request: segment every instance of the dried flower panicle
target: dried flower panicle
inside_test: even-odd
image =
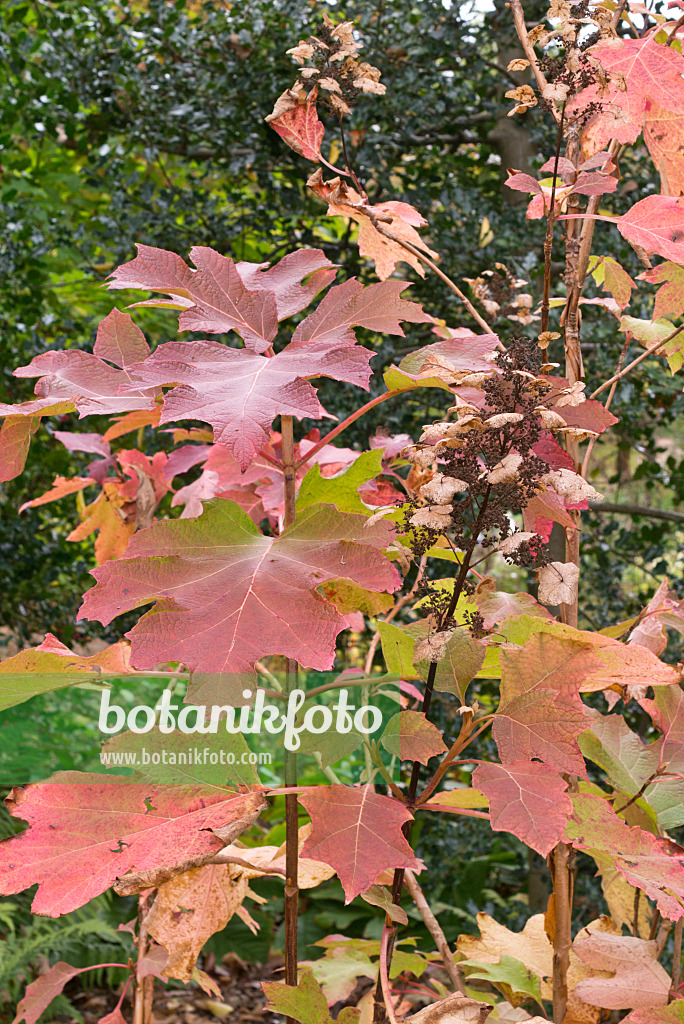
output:
[[[322,24],[317,34],[303,40],[287,52],[300,67],[298,80],[293,89],[318,84],[319,96],[323,98],[336,116],[343,117],[351,113],[354,102],[361,93],[383,95],[386,91],[386,86],[380,82],[381,72],[371,64],[361,60],[359,54],[362,44],[354,37],[353,22],[346,22],[336,25],[324,11]]]
[[[459,418],[425,425],[419,442],[403,452],[415,472],[429,473],[416,489],[405,513],[405,526],[415,555],[421,556],[444,535],[455,549],[467,550],[475,538],[482,549],[496,548],[509,563],[539,571],[543,597],[551,592],[569,594],[573,585],[572,569],[542,574],[551,561],[543,536],[529,529],[516,530],[510,514],[521,514],[532,499],[550,489],[570,508],[601,497],[592,486],[572,470],[554,468],[538,454],[538,443],[551,433],[563,434],[572,429],[557,409],[584,401],[582,388],[574,384],[558,390],[537,373],[538,349],[534,341],[514,339],[507,352],[498,355],[492,373],[477,381],[484,396],[484,408],[478,408],[456,395],[456,403],[451,409]],[[444,624],[444,596],[426,584],[424,599],[433,619]]]

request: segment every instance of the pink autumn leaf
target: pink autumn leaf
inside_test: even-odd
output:
[[[572,796],[574,811],[566,830],[566,840],[579,850],[600,851],[610,856],[616,868],[632,886],[639,888],[651,899],[655,901],[663,916],[675,921],[684,916],[684,849],[668,839],[659,837],[636,826],[630,827],[602,797],[588,794],[577,794]]]
[[[517,760],[501,765],[493,763],[480,762],[473,774],[473,785],[488,797],[492,829],[510,832],[544,857],[562,840],[567,822],[573,811],[573,804],[567,793],[567,782],[555,771],[544,764],[534,761]]]
[[[401,831],[405,823],[412,820],[412,816],[405,806],[396,799],[376,794],[372,785],[356,787],[335,785],[318,787],[300,796],[299,800],[311,816],[313,829],[302,850],[303,856],[322,861],[335,869],[344,889],[347,903],[374,884],[379,874],[385,869],[402,867],[420,871],[420,865]]]
[[[324,134],[324,126],[318,117],[316,105],[318,88],[314,86],[307,96],[289,88],[279,97],[272,113],[264,119],[274,129],[288,146],[306,159],[317,162],[321,159],[321,145]]]
[[[249,348],[258,353],[266,350],[275,337],[279,321],[306,307],[320,290],[332,281],[335,275],[333,266],[321,250],[303,250],[289,254],[268,270],[266,264],[237,263],[208,247],[196,246],[191,249],[190,256],[197,269],[192,269],[174,252],[138,244],[138,257],[115,270],[110,277],[110,289],[133,288],[164,292],[179,300],[182,307],[179,324],[181,330],[203,330],[212,333],[237,332]],[[164,300],[152,300],[146,305],[168,305]]]
[[[589,726],[589,718],[580,698],[580,686],[588,675],[600,670],[602,666],[596,655],[582,644],[572,640],[537,633],[521,647],[502,649],[500,656],[502,672],[500,705],[493,723],[492,731],[502,762],[537,758],[559,771],[586,777],[585,765],[576,738]]]
[[[339,513],[330,505],[311,506],[298,516],[296,522],[278,537],[266,537],[234,502],[217,498],[205,505],[201,518],[159,522],[133,536],[124,557],[92,571],[99,583],[86,594],[80,615],[107,623],[124,611],[158,600],[156,607],[142,618],[130,632],[133,665],[149,669],[161,661],[178,660],[195,672],[237,672],[252,669],[254,662],[265,654],[283,654],[315,669],[330,669],[334,660],[336,635],[347,626],[343,616],[317,593],[317,588],[332,578],[349,580],[375,591],[394,591],[401,581],[397,571],[380,551],[392,538],[391,526],[383,522],[366,529],[364,516]]]
[[[39,883],[32,907],[33,913],[53,917],[71,912],[112,886],[126,872],[173,868],[195,857],[210,856],[224,845],[212,831],[244,818],[246,827],[253,822],[265,803],[260,793],[237,794],[211,785],[172,785],[133,781],[127,776],[107,776],[69,771],[57,773],[48,780],[13,789],[6,802],[11,814],[28,822],[30,828],[0,843],[0,893],[13,894]]]
[[[524,173],[509,173],[509,177],[505,180],[505,185],[514,190],[541,195],[543,195],[543,191],[539,181],[528,174]]]
[[[41,975],[27,986],[25,994],[17,1006],[17,1011],[12,1024],[19,1024],[24,1021],[28,1024],[35,1024],[42,1014],[57,996],[61,994],[67,983],[87,968],[76,968],[62,961],[57,961],[46,973]]]
[[[179,384],[164,396],[161,424],[189,418],[210,423],[214,429],[214,440],[227,448],[245,470],[268,441],[271,423],[277,415],[318,418],[324,413],[313,388],[305,377],[328,376],[367,388],[370,375],[369,361],[373,352],[359,346],[324,341],[305,345],[292,343],[281,352],[269,358],[207,340],[190,342],[172,342],[160,345],[148,359],[132,368],[139,386]]]

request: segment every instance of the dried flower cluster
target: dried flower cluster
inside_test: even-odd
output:
[[[476,544],[484,549],[497,548],[509,563],[538,570],[541,602],[552,604],[572,602],[577,580],[576,565],[550,561],[544,537],[532,529],[516,530],[511,516],[524,512],[531,499],[550,490],[569,507],[600,497],[591,485],[569,468],[552,468],[544,455],[543,441],[551,434],[577,434],[577,428],[569,427],[557,409],[579,404],[585,400],[581,386],[574,384],[555,393],[547,380],[535,372],[533,343],[522,339],[514,341],[508,351],[498,355],[491,372],[462,375],[458,385],[481,392],[481,399],[467,400],[456,393],[456,403],[449,411],[455,418],[424,426],[419,443],[403,452],[410,462],[417,492],[406,514],[406,529],[412,531],[412,548],[417,555],[424,554],[444,535],[457,551],[472,551]],[[432,614],[438,614],[443,628],[444,595],[429,594]]]
[[[475,279],[464,278],[469,284],[476,298],[483,306],[488,316],[493,317],[503,316],[513,321],[526,325],[537,319],[532,313],[534,302],[532,294],[528,291],[529,282],[516,276],[505,264],[497,262],[494,270],[486,270]]]
[[[338,118],[350,114],[353,103],[360,92],[381,95],[385,93],[386,87],[380,83],[381,72],[370,64],[361,60],[358,53],[363,45],[354,38],[352,21],[335,25],[325,12],[323,22],[318,34],[300,42],[287,52],[300,67],[299,76],[293,88],[298,93],[315,83]]]

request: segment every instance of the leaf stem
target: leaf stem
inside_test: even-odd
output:
[[[443,963],[451,981],[455,991],[465,995],[465,986],[462,974],[455,962],[452,955],[445,935],[437,919],[430,908],[423,892],[412,871],[407,869],[405,873],[406,885],[423,921],[434,940],[442,958]]]
[[[329,443],[350,425],[373,408],[387,400],[415,389],[414,386],[385,392],[366,403],[349,416],[320,440],[304,455],[294,462],[295,471],[305,464],[325,446]]]

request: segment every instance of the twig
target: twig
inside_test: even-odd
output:
[[[662,510],[652,509],[644,506],[629,504],[622,504],[602,502],[589,502],[589,508],[594,511],[645,517],[662,520],[678,522],[684,522],[684,513]]]
[[[154,978],[151,974],[140,978],[136,972],[136,980],[133,1001],[133,1024],[151,1024],[154,989]],[[137,962],[140,963],[147,953],[149,948],[149,936],[146,925],[146,918],[150,908],[150,898],[149,893],[139,896],[138,907],[138,935],[136,940],[137,950]]]
[[[451,290],[461,301],[474,319],[487,333],[492,334],[496,333],[487,322],[479,313],[473,304],[457,285],[428,257],[423,254],[419,249],[390,232],[381,224],[370,210],[357,205],[353,207],[367,215],[379,233],[413,254],[433,271]],[[504,345],[500,344],[502,350]]]
[[[430,780],[416,801],[416,806],[423,805],[430,797],[448,769],[454,766],[457,756],[487,728],[491,725],[494,715],[489,715],[484,723],[473,734],[472,729],[468,729],[465,717],[459,736],[447,753]],[[462,763],[470,763],[468,760]]]
[[[515,27],[521,44],[534,74],[538,87],[542,93],[549,83],[540,66],[533,45],[530,41],[528,36],[524,13],[520,0],[510,0],[510,7],[513,15]],[[560,123],[561,117],[553,101],[549,106],[556,125]]]
[[[285,926],[285,984],[297,986],[298,944],[298,864],[299,850],[298,827],[298,802],[296,792],[285,796],[286,838]],[[284,530],[294,522],[296,513],[296,471],[294,457],[294,429],[292,416],[283,416],[281,418],[281,440],[285,495],[283,526]],[[286,750],[284,758],[284,782],[287,787],[297,787],[297,752]],[[298,666],[296,660],[288,658],[286,662],[286,681],[285,692],[289,695],[298,685]],[[294,1024],[293,1018],[286,1017],[287,1024]]]
[[[590,461],[597,438],[591,438],[581,468],[581,476],[586,478]],[[623,366],[630,340],[627,334],[619,357],[616,372],[619,373]],[[609,392],[604,408],[607,411],[610,407],[617,388],[617,381],[614,381]]]
[[[550,858],[553,880],[555,918],[553,964],[553,1016],[554,1024],[562,1024],[566,1014],[568,995],[567,977],[569,966],[572,941],[571,924],[572,896],[571,874],[570,867],[573,850],[572,846],[561,842],[553,850]]]
[[[326,445],[353,423],[371,409],[387,400],[415,389],[420,385],[416,384],[404,388],[392,390],[385,392],[366,403],[334,428],[294,463],[295,471],[304,465]]]
[[[684,15],[682,15],[675,24],[668,36],[665,44],[667,47],[671,46],[675,39],[678,31],[684,24]]]
[[[682,917],[675,923],[674,938],[673,962],[671,994],[671,998],[677,998],[681,974],[682,942]]]
[[[553,243],[553,236],[555,221],[555,206],[556,186],[558,175],[558,167],[563,136],[563,125],[565,114],[565,103],[562,109],[558,130],[555,154],[553,176],[553,182],[550,201],[550,208],[548,213],[544,246],[544,268],[543,295],[541,313],[541,333],[548,332],[549,314],[550,281],[551,275],[551,262]]]
[[[384,1007],[387,1018],[391,1024],[398,1024],[394,1011],[389,983],[388,970],[389,972],[388,954],[390,950],[394,935],[394,929],[388,927],[387,918],[382,935],[380,955],[379,976],[379,985],[381,994],[384,1001]],[[376,1012],[378,1008],[378,993],[376,989]]]
[[[594,399],[611,385],[623,378],[638,365],[661,348],[667,343],[672,340],[684,330],[684,325],[677,328],[666,337],[650,346],[629,364],[600,386],[591,394],[590,398]]]
[[[445,935],[430,907],[420,886],[411,870],[407,869],[404,874],[407,887],[425,925],[435,941],[445,967],[455,991],[465,994],[465,986],[462,974],[455,962],[452,955]]]

